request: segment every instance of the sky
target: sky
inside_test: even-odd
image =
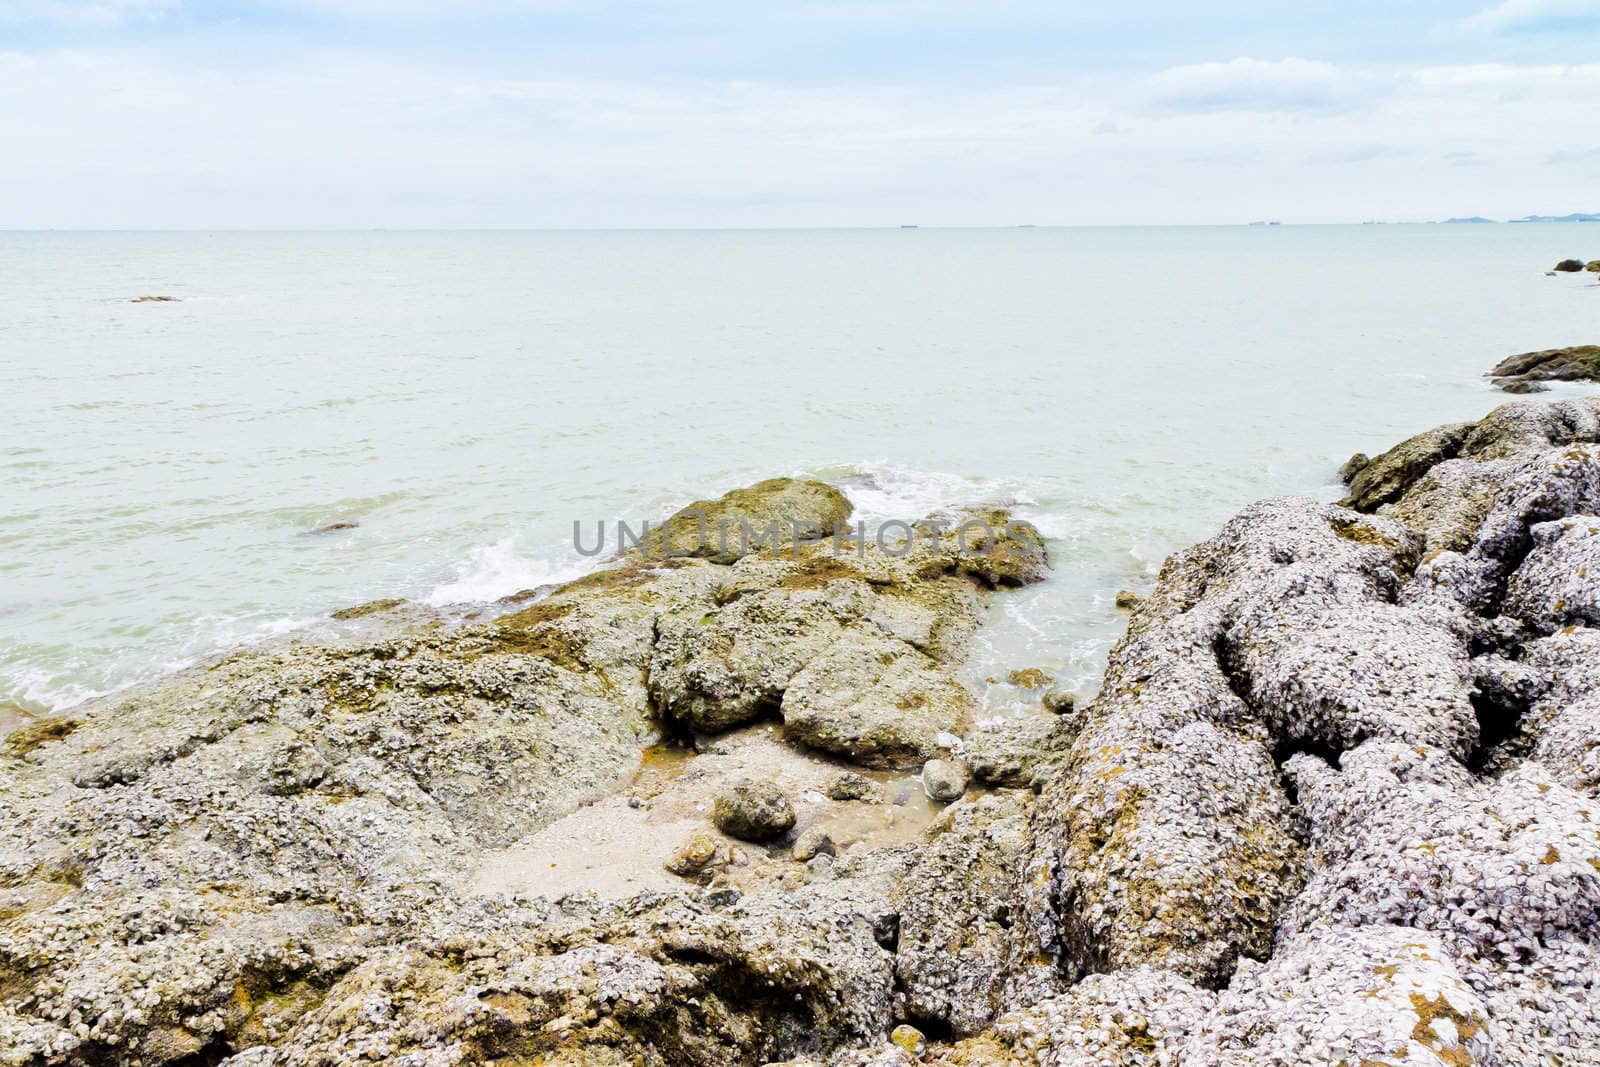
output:
[[[1346,222],[1600,212],[1600,0],[1342,0],[1170,2],[1055,0],[453,0],[0,0],[0,228],[600,227],[1213,224],[1251,221]]]

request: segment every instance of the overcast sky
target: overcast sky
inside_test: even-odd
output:
[[[1320,222],[1600,211],[1600,0],[1342,0],[1170,2],[1047,0],[586,0],[0,0],[0,227],[566,227],[1230,223],[1262,218]]]

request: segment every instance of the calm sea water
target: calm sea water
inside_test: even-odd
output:
[[[1295,492],[1330,497],[1338,463],[1441,421],[1479,416],[1501,400],[1479,376],[1511,352],[1600,340],[1600,289],[1587,278],[1543,274],[1560,257],[1600,258],[1600,225],[797,232],[0,234],[0,701],[57,710],[239,644],[323,622],[331,609],[390,595],[448,604],[490,599],[580,571],[571,522],[660,516],[687,501],[778,473],[836,479],[869,517],[914,519],[942,505],[1010,501],[1050,537],[1057,569],[1050,583],[1000,600],[973,667],[974,678],[1037,665],[1088,688],[1123,623],[1111,604],[1118,588],[1147,586],[1160,561],[1257,497]],[[305,531],[340,520],[358,528],[319,536]],[[997,709],[1016,697],[1002,686],[987,690]],[[130,303],[141,294],[174,295],[182,302]]]

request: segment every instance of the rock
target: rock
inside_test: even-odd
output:
[[[1040,1064],[1072,1065],[1076,1067],[1151,1067],[1188,1062],[1180,1055],[1188,1038],[1215,1009],[1216,996],[1169,972],[1149,967],[1141,967],[1087,977],[1066,992],[1042,999],[998,1020],[990,1034],[954,1045],[953,1051],[970,1053],[970,1058],[950,1057],[949,1064],[991,1067],[1036,1067]]]
[[[1319,1062],[1380,1062],[1451,1067],[1462,1064],[1526,1061],[1500,1060],[1489,1030],[1492,1017],[1486,1003],[1469,987],[1437,938],[1414,929],[1378,927],[1358,930],[1340,930],[1284,944],[1268,965],[1249,968],[1220,998],[1214,1014],[1206,1020],[1201,1031],[1182,1046],[1181,1061],[1188,1067],[1218,1067],[1240,1063],[1239,1049],[1248,1047],[1251,1060],[1264,1063],[1306,1062],[1309,1050],[1324,1050]]]
[[[60,740],[70,735],[80,724],[79,719],[63,717],[47,717],[35,718],[30,716],[24,723],[6,734],[2,746],[5,755],[15,758],[24,758],[40,747]]]
[[[1529,530],[1534,546],[1508,580],[1505,611],[1546,635],[1568,626],[1600,626],[1600,546],[1600,516],[1582,515],[1534,525]]]
[[[1365,453],[1357,452],[1350,457],[1341,467],[1338,475],[1340,483],[1348,486],[1360,472],[1366,468],[1371,462],[1371,458]]]
[[[1489,372],[1496,385],[1508,392],[1538,390],[1540,383],[1550,381],[1600,381],[1600,345],[1584,345],[1565,348],[1530,352],[1508,357]]]
[[[718,732],[779,710],[796,742],[885,767],[917,762],[940,731],[957,731],[973,703],[952,670],[964,655],[968,638],[976,628],[989,578],[968,575],[971,568],[993,561],[954,554],[944,542],[923,537],[902,556],[870,542],[860,553],[833,554],[831,543],[806,547],[779,558],[751,555],[723,568],[714,611],[697,604],[657,617],[649,681],[654,700],[665,717],[698,732]]]
[[[1461,450],[1475,424],[1461,423],[1435,429],[1415,436],[1373,459],[1359,471],[1349,484],[1350,493],[1340,504],[1362,510],[1371,510],[1398,498],[1432,468],[1444,460],[1452,458]]]
[[[333,619],[343,621],[358,618],[390,611],[406,604],[406,600],[399,598],[387,598],[372,601],[356,606],[339,610],[330,614]]]
[[[830,778],[824,789],[825,795],[836,801],[872,800],[877,798],[880,791],[873,781],[855,772],[843,771]]]
[[[180,298],[167,295],[143,295],[130,299],[134,303],[165,302],[178,302]]]
[[[1115,605],[1118,610],[1131,611],[1140,606],[1144,599],[1141,595],[1133,591],[1124,589],[1117,592],[1115,599]]]
[[[1030,795],[1013,792],[950,805],[930,830],[928,846],[920,851],[905,877],[898,900],[900,920],[896,962],[897,983],[904,992],[906,1009],[912,1018],[936,1023],[961,1038],[981,1032],[1003,1011],[1008,965],[1016,943],[1013,912],[1029,846]]]
[[[1511,381],[1499,386],[1504,392],[1512,394],[1536,394],[1550,391],[1550,387],[1542,381]]]
[[[1062,755],[1074,736],[1073,723],[1067,719],[1045,719],[1041,717],[1025,719],[996,724],[968,735],[963,747],[963,760],[974,779],[987,785],[1016,788],[1031,787],[1052,760]]]
[[[705,832],[696,832],[672,855],[665,865],[669,872],[682,876],[689,876],[699,873],[714,864],[718,860],[720,850],[715,836]]]
[[[654,790],[664,769],[641,756],[667,729],[781,713],[785,738],[911,766],[946,750],[925,731],[972,716],[950,689],[987,589],[1006,577],[990,558],[968,571],[945,533],[903,555],[752,552],[731,563],[632,554],[486,622],[434,613],[424,605],[375,613],[345,636],[238,653],[76,710],[69,727],[29,723],[0,757],[0,1060],[49,1067],[76,1063],[334,1064],[358,1056],[408,1063],[937,1065],[1580,1062],[1600,1038],[1600,399],[1507,403],[1479,421],[1411,439],[1362,470],[1351,484],[1366,509],[1272,499],[1247,507],[1204,543],[1174,554],[1111,654],[1098,698],[1078,709],[1066,693],[1043,701],[1064,712],[969,728],[959,752],[924,783],[970,773],[995,789],[960,797],[924,832],[830,856],[825,828],[880,811],[826,811],[817,793],[866,800],[867,779],[790,751],[786,773],[807,820],[789,861],[766,849],[732,850],[709,831],[650,856],[652,889],[618,895],[483,892],[468,887],[487,864],[518,862],[530,838],[597,799],[631,827],[654,821],[678,833],[699,809]],[[715,814],[771,841],[796,826],[795,807],[767,776],[719,797]],[[699,799],[773,725],[721,740],[670,769]],[[712,883],[673,886],[660,861]]]
[[[772,782],[745,780],[734,784],[715,799],[713,819],[718,829],[732,837],[751,842],[762,842],[784,835],[795,825],[796,815],[789,798]]]
[[[1060,715],[1072,712],[1076,707],[1077,702],[1075,694],[1069,690],[1057,688],[1046,692],[1041,700],[1045,709],[1051,713]]]
[[[991,509],[957,514],[944,541],[944,557],[952,563],[956,572],[981,581],[990,587],[1027,585],[1042,580],[1049,570],[1048,554],[1040,534],[1030,523],[1013,518],[1007,510]]]
[[[938,750],[942,735],[959,733],[975,707],[972,696],[960,682],[925,655],[886,639],[863,634],[837,641],[792,678],[783,696],[781,708],[786,738],[805,747],[844,757],[866,766],[909,768]]]
[[[1574,259],[1566,259],[1559,262],[1553,269],[1558,272],[1575,273],[1583,271],[1585,267],[1584,261]]]
[[[1032,690],[1045,688],[1053,681],[1053,677],[1045,671],[1039,668],[1027,668],[1011,671],[1006,680],[1011,684],[1018,687]]]
[[[922,769],[921,776],[925,793],[932,799],[945,802],[957,800],[965,793],[968,782],[967,769],[957,760],[934,759],[926,762]]]
[[[792,850],[793,859],[802,862],[806,862],[820,855],[835,856],[835,844],[828,832],[820,827],[813,826],[802,832],[797,838]]]
[[[314,528],[306,532],[317,535],[350,530],[359,528],[360,523],[355,521],[343,520],[331,522]]]
[[[895,1027],[890,1036],[891,1043],[913,1059],[922,1059],[926,1049],[926,1038],[918,1029],[907,1024],[902,1024]]]
[[[646,537],[641,552],[650,559],[683,556],[707,559],[728,565],[757,551],[793,551],[796,545],[834,536],[845,528],[853,506],[838,489],[821,482],[778,477],[726,493],[720,499],[695,502],[677,512]]]

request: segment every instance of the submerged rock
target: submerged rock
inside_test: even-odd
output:
[[[855,772],[845,771],[836,775],[826,784],[825,793],[831,799],[838,801],[851,801],[872,799],[879,794],[878,786],[869,779]]]
[[[1049,673],[1039,668],[1025,668],[1008,672],[1007,681],[1012,685],[1027,689],[1042,689],[1049,685],[1054,679]]]

